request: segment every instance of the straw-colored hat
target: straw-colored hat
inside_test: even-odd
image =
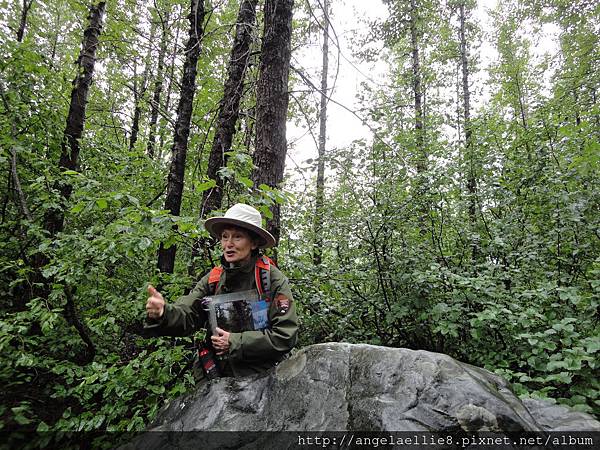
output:
[[[262,219],[259,211],[251,206],[239,203],[228,209],[223,217],[213,217],[206,220],[204,225],[208,232],[214,237],[219,239],[221,230],[227,225],[232,225],[249,230],[256,234],[260,238],[259,248],[267,248],[275,245],[275,238],[266,230],[262,228]]]

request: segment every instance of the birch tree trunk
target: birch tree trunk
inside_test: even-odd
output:
[[[186,44],[185,51],[186,58],[184,63],[180,95],[174,134],[174,140],[172,148],[172,159],[169,172],[166,198],[164,208],[177,217],[180,212],[184,183],[185,167],[194,96],[196,85],[197,64],[200,52],[200,39],[203,33],[203,24],[205,12],[203,0],[191,0],[191,12],[188,17],[190,21],[189,39]],[[167,248],[161,243],[158,254],[158,267],[161,272],[173,273],[176,251],[176,245]]]
[[[419,34],[417,20],[417,4],[416,0],[411,0],[410,17],[410,30],[413,82],[414,110],[415,147],[417,178],[417,196],[420,197],[419,202],[419,215],[418,220],[421,235],[427,233],[427,220],[428,210],[425,197],[427,191],[426,174],[428,166],[427,152],[425,148],[422,79],[420,63],[419,44]]]
[[[313,226],[314,237],[313,250],[313,261],[315,265],[320,265],[322,261],[323,233],[324,186],[325,180],[324,174],[326,145],[327,105],[328,101],[327,96],[328,58],[329,22],[329,0],[324,0],[323,5],[324,18],[323,23],[322,71],[321,74],[321,92],[319,118],[318,162],[316,186],[315,211]]]
[[[476,212],[476,198],[477,182],[475,172],[475,164],[474,147],[470,115],[470,100],[469,79],[468,50],[465,30],[466,24],[465,1],[461,0],[459,7],[459,19],[460,23],[459,34],[460,52],[462,75],[463,112],[465,139],[465,155],[467,167],[467,177],[468,209],[469,219],[472,235],[477,221]],[[471,236],[472,257],[475,258],[478,253],[478,240]]]
[[[255,152],[253,158],[255,168],[252,175],[252,179],[256,187],[262,184],[275,188],[283,179],[287,144],[286,137],[286,120],[288,104],[288,82],[291,52],[292,10],[294,0],[266,0],[264,8],[264,26],[257,94]],[[277,204],[272,207],[273,218],[267,222],[267,228],[273,235],[278,244],[280,233],[280,208]]]

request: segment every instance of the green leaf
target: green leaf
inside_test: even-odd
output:
[[[254,183],[249,178],[243,177],[238,177],[238,181],[244,185],[248,188],[252,188]]]
[[[128,201],[135,206],[139,207],[140,205],[139,200],[138,198],[128,194],[127,197]]]
[[[22,425],[26,425],[31,423],[33,421],[22,415],[18,414],[14,416],[14,420],[19,424]]]
[[[590,353],[595,353],[599,351],[600,349],[600,337],[595,336],[595,337],[588,338],[585,340],[586,352],[592,354]]]
[[[146,237],[142,237],[139,242],[138,245],[138,247],[142,250],[144,250],[148,248],[152,245],[152,241],[148,238]]]
[[[96,429],[100,427],[104,421],[106,417],[105,415],[100,414],[95,417],[92,422],[93,424],[93,428]]]
[[[546,366],[545,370],[550,372],[555,370],[560,369],[566,368],[566,363],[563,361],[549,361]]]
[[[216,186],[217,185],[216,180],[212,179],[209,180],[201,183],[197,183],[195,187],[198,192],[200,193],[212,188]]]
[[[79,213],[80,212],[85,208],[86,204],[82,202],[79,202],[71,208],[71,212],[75,214]]]

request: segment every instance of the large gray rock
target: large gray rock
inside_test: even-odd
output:
[[[225,378],[201,385],[194,392],[174,400],[162,410],[150,431],[234,430],[241,431],[431,431],[444,433],[479,432],[505,433],[526,431],[581,430],[600,430],[600,423],[588,415],[536,400],[522,401],[515,396],[504,379],[488,371],[457,361],[446,355],[424,351],[338,343],[329,343],[306,347],[268,373],[260,376],[239,379]]]

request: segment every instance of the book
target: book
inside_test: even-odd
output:
[[[208,305],[209,321],[212,334],[216,334],[216,326],[228,332],[239,332],[261,330],[269,327],[270,324],[268,316],[269,303],[267,295],[260,296],[256,290],[250,290],[238,292],[211,296],[204,299],[204,302]]]

